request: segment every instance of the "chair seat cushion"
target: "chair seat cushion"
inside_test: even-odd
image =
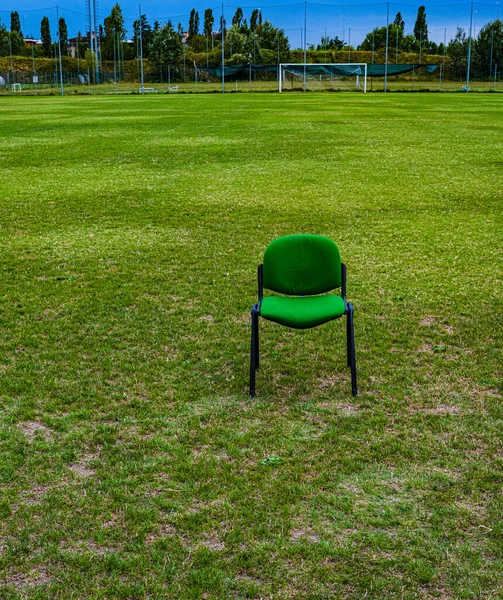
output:
[[[345,305],[343,300],[340,296],[330,294],[321,296],[290,297],[278,296],[268,296],[263,298],[261,305],[260,312],[261,316],[268,320],[293,328],[300,329],[305,329],[318,326],[331,320],[341,317],[345,312]]]

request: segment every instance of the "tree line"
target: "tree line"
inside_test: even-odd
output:
[[[101,60],[113,60],[120,55],[124,61],[136,59],[140,54],[159,67],[180,62],[187,53],[191,59],[195,53],[203,53],[212,58],[220,56],[222,38],[227,49],[225,58],[231,63],[242,63],[246,62],[261,63],[267,58],[270,62],[273,54],[275,59],[288,60],[290,50],[289,41],[283,30],[275,27],[268,21],[263,21],[261,9],[253,9],[248,22],[241,7],[237,9],[229,27],[221,16],[215,32],[215,17],[211,8],[205,9],[202,27],[199,14],[195,9],[191,10],[187,32],[179,22],[176,29],[171,21],[162,25],[156,20],[151,26],[145,14],[133,22],[132,41],[126,42],[127,31],[121,7],[117,2],[99,27],[99,49]],[[53,42],[48,17],[43,16],[40,27],[41,45],[33,47],[26,44],[21,28],[19,14],[16,10],[11,15],[10,31],[0,20],[0,56],[18,56],[53,57],[57,54],[60,42],[62,55],[68,54],[68,29],[64,18],[58,19],[56,35],[58,42]],[[85,37],[78,31],[75,52],[78,57],[93,60],[92,54],[93,44],[88,33]]]
[[[133,22],[132,41],[127,42],[125,22],[120,5],[116,3],[99,28],[100,60],[111,61],[118,58],[123,61],[134,60],[141,54],[155,67],[162,69],[179,63],[184,59],[204,61],[208,64],[218,64],[221,60],[222,38],[225,45],[225,59],[227,64],[273,64],[290,60],[290,45],[284,30],[263,19],[260,9],[254,9],[247,20],[242,8],[238,7],[229,25],[220,15],[215,32],[215,15],[210,7],[204,11],[202,21],[198,11],[191,9],[187,30],[180,23],[176,26],[170,21],[162,25],[157,21],[150,24],[145,13]],[[321,37],[321,44],[310,46],[309,50],[358,50],[378,52],[388,47],[389,62],[394,52],[417,53],[419,63],[424,55],[436,55],[447,56],[456,75],[462,76],[466,66],[469,37],[464,29],[458,27],[455,36],[446,44],[436,44],[429,36],[425,6],[419,6],[412,33],[405,34],[405,21],[399,11],[388,26],[378,27],[367,34],[361,44],[354,49],[337,37]],[[60,43],[62,55],[68,53],[68,29],[64,18],[58,19],[56,35],[59,44],[53,41],[48,17],[43,16],[40,26],[41,46],[27,47],[21,28],[19,13],[14,10],[10,16],[10,30],[0,21],[0,56],[20,56],[53,57],[58,54]],[[492,74],[496,65],[503,64],[503,23],[499,18],[484,25],[471,41],[474,70],[479,74]],[[91,40],[79,32],[76,39],[75,55],[95,63]]]

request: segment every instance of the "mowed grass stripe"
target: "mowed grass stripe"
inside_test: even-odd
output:
[[[2,141],[0,343],[0,478],[0,593],[7,598],[147,598],[288,598],[401,597],[492,598],[501,593],[502,548],[501,269],[502,100],[494,95],[282,95],[5,99],[1,103]],[[261,322],[263,356],[253,403],[247,396],[249,310],[256,297],[255,269],[272,238],[294,232],[320,233],[335,239],[348,266],[348,295],[354,303],[360,395],[353,400],[345,360],[344,322],[337,322],[311,331],[295,332]]]

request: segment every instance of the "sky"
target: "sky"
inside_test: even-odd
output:
[[[262,0],[257,0],[258,5],[240,3],[230,4],[212,4],[212,0],[180,0],[170,3],[160,0],[143,0],[141,4],[141,13],[146,15],[150,22],[157,20],[162,24],[170,18],[175,26],[180,22],[186,31],[190,12],[193,7],[200,13],[201,28],[205,9],[213,8],[216,29],[222,10],[228,26],[238,6],[242,8],[245,16],[248,20],[253,9],[260,8],[264,20],[270,20],[274,26],[284,29],[292,49],[303,47],[304,22],[307,26],[307,44],[320,45],[322,36],[337,37],[354,46],[358,45],[373,28],[385,26],[389,7],[389,22],[393,21],[397,12],[401,12],[405,22],[405,33],[412,33],[419,4],[375,2],[366,4],[357,2],[331,3],[327,1],[309,2],[286,2],[282,0],[269,0],[269,4]],[[49,17],[53,38],[57,27],[57,13],[66,20],[70,38],[86,30],[86,0],[67,0],[58,7],[49,0],[3,0],[0,16],[6,27],[10,28],[10,12],[16,10],[20,16],[24,36],[40,38],[40,23],[43,16]],[[486,22],[503,15],[503,0],[499,2],[469,2],[426,4],[426,16],[430,39],[438,43],[452,39],[458,26],[463,27],[468,33],[471,19],[474,36]],[[139,3],[135,0],[119,0],[128,32],[127,37],[132,37],[132,25],[139,13]],[[98,0],[98,13],[100,23],[110,12],[115,0]]]

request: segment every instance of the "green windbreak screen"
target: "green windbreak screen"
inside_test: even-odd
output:
[[[308,64],[304,69],[304,65],[286,65],[283,67],[286,72],[303,77],[305,71],[307,76],[318,76],[322,75],[333,76],[349,76],[364,75],[365,70],[364,65],[326,65]],[[266,65],[233,65],[224,67],[224,77],[230,77],[238,74],[242,75],[252,72],[270,72],[277,73],[279,67]],[[437,64],[387,64],[387,76],[398,75],[422,68],[426,69],[427,73],[433,73],[438,66]],[[367,77],[385,77],[386,64],[367,64]],[[220,79],[222,76],[222,67],[205,67],[198,70],[217,76]]]
[[[225,66],[224,75],[226,77],[238,74],[245,74],[250,72],[267,72],[278,73],[278,67],[269,65],[233,65],[231,66]],[[207,67],[199,68],[198,66],[198,70],[214,75],[221,78],[222,74],[222,67]]]

